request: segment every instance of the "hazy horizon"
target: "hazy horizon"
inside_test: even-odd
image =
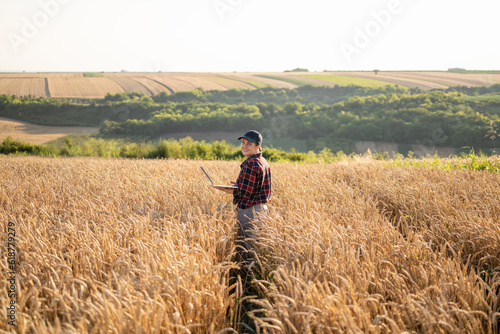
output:
[[[127,0],[122,1],[32,0],[17,2],[0,0],[0,28],[3,33],[0,38],[0,72],[119,72],[123,70],[130,72],[280,72],[297,68],[305,68],[312,72],[333,71],[441,71],[456,67],[468,70],[500,70],[500,43],[495,42],[493,32],[498,31],[497,14],[500,10],[500,2],[491,0],[483,0],[473,5],[469,2],[445,0],[436,3],[429,0],[364,0],[346,3],[339,1],[314,0],[309,2],[276,0],[270,3],[260,0],[194,0],[187,2],[151,0],[140,3]]]
[[[287,72],[290,70],[276,71],[160,71],[127,71],[129,70],[121,71],[89,71],[85,70],[75,71],[8,71],[10,70],[4,71],[0,69],[0,73],[159,73],[173,73],[177,74],[188,73],[255,73],[278,73]],[[376,69],[380,72],[451,72],[447,69],[441,70],[406,70],[402,69],[390,70],[382,70]],[[308,71],[309,73],[326,72],[374,72],[374,70],[326,70],[322,71]],[[465,69],[466,72],[499,72],[500,75],[500,70],[488,69]]]

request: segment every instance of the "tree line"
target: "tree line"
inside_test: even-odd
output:
[[[189,159],[212,160],[216,159],[230,161],[235,160],[239,161],[243,159],[240,147],[230,144],[225,141],[217,141],[210,143],[203,141],[195,141],[189,137],[178,140],[169,139],[165,140],[138,142],[132,142],[121,139],[105,139],[82,135],[70,135],[51,143],[38,145],[13,139],[9,136],[0,143],[0,154],[11,155],[32,155],[62,157],[82,156],[87,157],[109,157],[132,158],[163,159]],[[311,151],[306,153],[293,150],[286,152],[280,149],[272,148],[265,148],[262,155],[270,162],[328,163],[346,158],[342,151],[334,154],[327,148],[317,153]]]
[[[241,131],[251,128],[260,129],[267,136],[307,140],[309,148],[317,152],[327,147],[334,151],[352,152],[353,141],[383,141],[404,144],[423,144],[437,146],[491,148],[497,145],[495,140],[484,135],[500,125],[500,105],[498,99],[471,101],[465,97],[482,95],[487,96],[500,92],[500,84],[489,87],[457,87],[453,89],[425,91],[395,87],[372,88],[352,86],[320,87],[306,86],[293,89],[264,88],[253,90],[234,89],[226,91],[205,91],[200,89],[172,94],[162,93],[152,97],[139,93],[109,94],[102,100],[68,100],[0,95],[0,116],[8,117],[46,125],[70,125],[99,126],[101,138],[125,138],[136,141],[156,140],[177,132],[196,131]],[[318,101],[330,101],[325,104]]]

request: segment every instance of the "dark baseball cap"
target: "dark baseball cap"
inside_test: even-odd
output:
[[[250,142],[258,144],[262,144],[263,139],[261,134],[258,132],[254,130],[249,130],[251,131],[248,131],[242,136],[237,139],[240,140],[243,138],[244,138]]]

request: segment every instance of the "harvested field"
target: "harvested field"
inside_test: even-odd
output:
[[[179,80],[181,80],[190,84],[196,87],[196,88],[200,88],[200,87],[206,90],[227,90],[227,88],[218,83],[212,81],[208,78],[211,78],[213,76],[205,75],[189,75],[183,74],[185,75],[176,75],[175,78]]]
[[[188,79],[181,77],[176,76],[158,75],[150,75],[150,77],[158,81],[167,86],[174,92],[188,91],[200,88],[200,86],[196,86],[195,83]]]
[[[148,89],[142,84],[136,80],[130,77],[120,76],[110,76],[112,77],[108,77],[115,82],[126,92],[134,92],[136,91],[143,94],[150,95],[150,93]]]
[[[27,96],[29,95],[39,97],[46,97],[45,82],[45,78],[39,77],[33,77],[29,78],[21,77],[12,77],[0,76],[0,90],[1,94],[13,95],[22,96]]]
[[[483,73],[485,74],[467,73],[429,72],[406,72],[401,73],[395,73],[395,76],[401,76],[423,80],[430,81],[447,86],[489,86],[496,83],[500,82],[500,74],[491,74]]]
[[[0,118],[0,144],[6,137],[10,136],[15,140],[19,140],[35,144],[44,144],[70,134],[82,134],[91,135],[99,133],[99,128],[87,127],[67,127],[47,126],[37,125],[19,121],[4,118]]]
[[[372,72],[327,72],[342,75],[360,77],[384,81],[412,88],[416,88],[417,87],[426,90],[437,88],[438,89],[443,89],[456,86],[488,86],[500,82],[500,74],[476,73],[464,73],[442,72],[388,72],[380,71],[377,75]]]
[[[224,87],[224,90],[233,89],[253,89],[256,88],[252,85],[248,83],[243,82],[243,80],[229,77],[227,76],[217,75],[215,76],[203,76],[202,79],[215,83]]]
[[[43,73],[39,74],[42,75],[46,77],[61,78],[59,77],[70,78],[80,78],[84,77],[83,73],[79,72],[55,72],[51,73]]]
[[[83,77],[83,73],[77,72],[49,72],[27,73],[17,73],[13,72],[15,73],[0,73],[0,78],[5,77],[31,78],[35,78],[56,77]]]
[[[171,91],[169,87],[162,83],[151,78],[147,76],[135,76],[130,78],[143,86],[147,91],[149,96],[157,95],[161,92],[166,91],[167,93]]]
[[[194,83],[190,82],[189,79],[183,79],[177,76],[163,75],[158,74],[158,75],[151,74],[152,75],[148,75],[166,86],[168,86],[172,91],[177,92],[195,90],[193,89],[199,88],[199,86],[195,86]]]
[[[228,274],[232,267],[234,214],[230,196],[213,190],[199,169],[200,161],[55,158],[0,156],[0,216],[6,237],[8,231],[15,231],[15,269],[9,268],[6,260],[0,262],[0,304],[9,305],[7,272],[16,271],[16,329],[0,322],[0,330],[21,333],[58,332],[177,333],[234,333],[241,318],[238,307],[243,297],[254,305],[244,323],[259,333],[498,333],[500,305],[500,186],[500,174],[475,171],[385,167],[383,162],[365,159],[326,165],[270,164],[273,171],[273,193],[270,215],[262,225],[258,250],[261,270],[252,282],[253,295],[248,296],[240,283],[236,283],[236,296],[229,295]],[[206,161],[202,164],[224,184],[237,177],[239,162]],[[1,241],[4,250],[8,245],[5,236]]]
[[[257,76],[258,73],[227,73],[226,76],[233,76],[239,78],[244,81],[252,84],[256,85],[255,82],[261,83],[267,86],[277,88],[285,88],[292,89],[298,86],[288,82],[279,80],[261,77]],[[261,73],[264,74],[266,73]]]
[[[202,88],[206,90],[227,90],[224,86],[217,82],[217,80],[215,75],[205,74],[197,74],[181,73],[177,74],[157,73],[150,74],[145,72],[143,77],[155,82],[163,87],[163,91],[172,92],[192,90],[198,88]],[[242,84],[237,81],[233,81],[234,87],[232,88],[237,88],[236,85],[240,86]]]
[[[59,98],[103,98],[108,93],[115,94],[124,92],[123,88],[113,81],[106,77],[83,77],[83,75],[79,77],[67,77],[49,76],[48,79],[49,90],[52,97]]]
[[[394,71],[388,72],[380,71],[376,76],[373,72],[316,72],[306,73],[302,72],[256,73],[136,73],[132,72],[118,73],[102,73],[103,77],[84,77],[83,73],[0,73],[0,94],[30,95],[39,96],[65,98],[102,98],[108,93],[131,93],[135,91],[149,95],[155,95],[163,91],[169,93],[192,90],[200,87],[206,90],[225,90],[234,88],[251,89],[263,87],[292,88],[308,84],[326,86],[357,84],[365,86],[395,84],[411,88],[418,87],[425,90],[436,88],[447,88],[451,86],[488,86],[500,82],[500,73],[485,73],[425,72]],[[351,81],[349,77],[369,79],[374,81],[357,80]]]

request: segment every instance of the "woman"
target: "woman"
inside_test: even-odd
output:
[[[266,203],[268,203],[271,197],[271,173],[269,165],[263,156],[261,147],[262,141],[262,135],[254,129],[246,132],[243,136],[238,138],[241,142],[241,150],[246,159],[241,165],[240,173],[236,182],[230,182],[237,188],[233,189],[222,188],[214,186],[216,189],[233,194],[233,202],[237,207],[237,227],[236,244],[238,260],[244,267],[248,267],[252,262],[256,260],[255,251],[255,240],[259,215],[267,213],[268,209]]]

